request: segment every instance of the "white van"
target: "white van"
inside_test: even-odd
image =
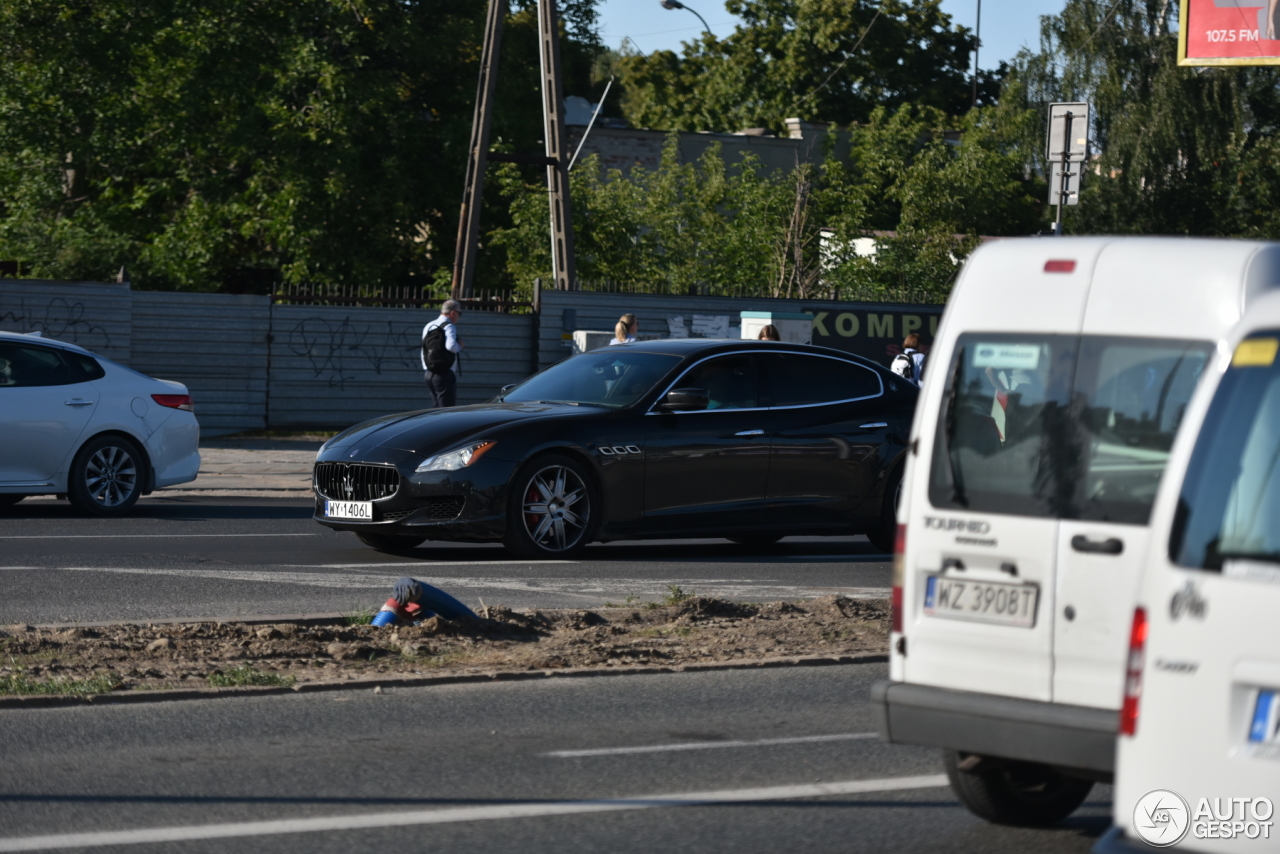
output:
[[[1280,293],[1258,299],[1222,349],[1189,411],[1153,513],[1151,545],[1134,612],[1118,744],[1114,808],[1116,826],[1095,847],[1097,854],[1152,850],[1141,842],[1197,852],[1256,852],[1280,850],[1280,817],[1274,814],[1280,798],[1280,364]]]
[[[914,423],[898,519],[889,679],[873,689],[883,739],[941,748],[953,790],[972,812],[992,822],[1033,825],[1056,823],[1080,806],[1095,781],[1111,778],[1128,630],[1147,544],[1151,504],[1185,408],[1214,349],[1254,297],[1280,285],[1280,244],[1184,238],[1101,237],[1004,239],[981,247],[965,263],[931,351]]]

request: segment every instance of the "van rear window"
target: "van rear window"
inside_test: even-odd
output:
[[[960,337],[949,373],[931,469],[930,499],[934,506],[1017,515],[1145,524],[1176,431],[1211,350],[1205,342],[1096,336],[1021,336],[972,333]]]
[[[1183,481],[1169,545],[1171,561],[1185,567],[1221,571],[1226,560],[1237,559],[1280,564],[1280,527],[1274,522],[1280,515],[1280,406],[1280,370],[1276,357],[1280,336],[1279,330],[1255,335],[1240,344],[1216,392],[1199,435]]]

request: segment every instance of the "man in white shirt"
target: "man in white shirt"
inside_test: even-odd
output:
[[[455,406],[458,366],[458,355],[465,347],[458,339],[455,325],[462,315],[460,302],[450,299],[443,303],[440,316],[426,325],[423,330],[422,341],[422,361],[424,376],[432,395],[435,408]]]

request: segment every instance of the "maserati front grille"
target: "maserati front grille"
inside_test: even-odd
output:
[[[394,467],[349,463],[320,462],[315,465],[314,481],[316,491],[326,499],[342,501],[376,501],[394,496],[399,488],[400,475]]]

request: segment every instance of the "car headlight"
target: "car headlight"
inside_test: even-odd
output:
[[[421,473],[437,471],[454,471],[470,465],[477,461],[489,450],[497,444],[493,441],[486,441],[452,451],[427,458],[417,467],[416,472]]]

